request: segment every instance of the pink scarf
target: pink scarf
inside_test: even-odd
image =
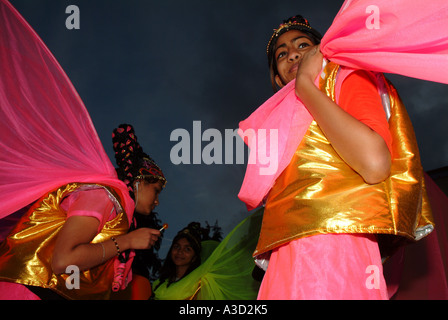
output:
[[[425,1],[421,0],[378,0],[373,3],[369,0],[346,0],[321,42],[321,50],[325,58],[343,66],[355,69],[362,69],[379,72],[391,73],[448,84],[448,2],[444,0]],[[249,137],[247,142],[251,152],[244,180],[238,197],[245,202],[249,210],[258,207],[266,196],[278,177],[290,162],[299,144],[313,119],[299,99],[295,96],[295,81],[292,81],[263,104],[248,118],[240,123],[240,136],[249,131],[256,133]],[[278,164],[276,172],[264,173],[266,162],[256,158],[260,152],[269,154],[271,160]],[[258,137],[261,128],[268,132],[274,129],[277,133],[278,141],[276,148],[270,148],[273,142]]]
[[[33,202],[51,190],[71,182],[99,183],[113,187],[121,193],[124,208],[129,215],[133,214],[134,204],[124,183],[117,179],[116,172],[105,151],[84,105],[72,84],[56,60],[38,36],[14,8],[5,0],[0,0],[0,164],[0,219]]]

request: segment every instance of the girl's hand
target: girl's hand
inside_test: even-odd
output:
[[[147,228],[139,228],[123,236],[126,237],[129,242],[129,249],[148,249],[152,247],[161,235],[160,231],[155,229]]]
[[[316,45],[311,49],[304,54],[302,58],[298,67],[296,78],[296,82],[300,88],[302,81],[310,81],[314,83],[315,80],[320,73],[322,69],[323,55],[320,51],[320,45]],[[298,89],[297,86],[296,84],[296,89]]]

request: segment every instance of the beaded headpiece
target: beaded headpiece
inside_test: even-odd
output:
[[[134,129],[130,124],[122,124],[113,130],[112,136],[113,146],[115,153],[115,157],[118,168],[116,169],[119,179],[123,181],[127,186],[131,196],[134,196],[134,181],[144,179],[156,179],[162,181],[164,187],[166,183],[166,179],[163,174],[162,170],[160,168],[151,157],[144,153],[142,148],[138,142]]]
[[[275,29],[268,43],[267,48],[267,54],[269,66],[271,74],[271,81],[275,92],[276,90],[275,84],[273,80],[276,73],[276,69],[274,61],[274,49],[276,45],[278,38],[283,34],[288,31],[293,30],[297,30],[305,33],[310,35],[317,44],[321,42],[322,36],[318,31],[311,27],[307,19],[304,18],[300,15],[296,15],[285,20],[281,23],[277,29]]]
[[[188,226],[184,228],[180,231],[178,233],[176,236],[175,240],[180,238],[185,237],[190,240],[190,244],[194,247],[195,247],[198,252],[200,252],[201,248],[202,234],[201,227],[200,223],[196,222],[190,222]]]
[[[297,30],[309,33],[317,39],[320,42],[322,35],[316,30],[311,27],[307,19],[304,18],[300,15],[296,15],[285,20],[281,23],[277,29],[275,29],[268,43],[267,48],[267,54],[268,56],[273,53],[272,51],[276,43],[279,36],[286,32],[290,30]]]

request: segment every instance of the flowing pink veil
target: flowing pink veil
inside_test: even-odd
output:
[[[387,73],[393,73],[415,78],[442,83],[448,83],[448,21],[448,2],[444,0],[434,0],[430,1],[418,0],[380,0],[376,1],[362,0],[346,0],[321,41],[321,50],[325,57],[332,61],[341,65],[354,68]]]
[[[31,203],[49,191],[70,182],[97,183],[107,185],[114,188],[124,200],[123,206],[127,213],[132,215],[134,204],[125,186],[117,177],[114,167],[106,154],[88,113],[81,99],[70,81],[52,54],[34,31],[8,1],[0,0],[0,204],[0,219],[9,215]]]

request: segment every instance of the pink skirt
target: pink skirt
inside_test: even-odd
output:
[[[349,300],[388,299],[386,283],[384,278],[380,254],[375,235],[363,234],[324,234],[295,240],[274,250],[271,255],[268,268],[266,272],[259,291],[258,300]]]

